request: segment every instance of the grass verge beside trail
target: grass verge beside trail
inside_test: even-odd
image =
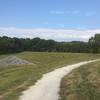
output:
[[[76,69],[73,71],[68,75],[64,77],[61,83],[61,92],[60,90],[61,99],[59,100],[100,100],[100,62],[97,62],[93,63],[86,65],[79,67],[81,68]]]
[[[67,65],[75,63],[82,61],[84,61],[94,59],[100,58],[100,55],[90,54],[71,53],[54,53],[38,52],[21,52],[23,53],[13,54],[18,57],[26,60],[30,62],[35,63],[35,65],[31,65],[15,66],[7,66],[9,67],[0,66],[0,100],[18,100],[18,96],[21,95],[21,92],[29,87],[29,86],[34,85],[35,82],[42,77],[42,75],[55,69]],[[0,60],[3,56],[4,57],[9,55],[0,55]]]

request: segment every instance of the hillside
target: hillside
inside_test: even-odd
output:
[[[62,67],[66,65],[73,64],[77,62],[84,61],[92,59],[96,59],[100,57],[100,55],[98,54],[88,54],[72,53],[55,53],[39,52],[21,52],[23,53],[12,54],[15,56],[21,59],[25,60],[29,62],[34,63],[34,65],[11,65],[5,68],[4,65],[0,65],[0,100],[18,100],[19,95],[21,95],[21,92],[29,87],[29,86],[34,85],[35,82],[42,77],[43,74],[51,71],[57,68]],[[4,58],[5,57],[9,55],[0,55],[0,59]]]

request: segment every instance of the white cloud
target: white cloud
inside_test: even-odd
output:
[[[62,14],[60,15],[65,14],[79,14],[81,12],[78,10],[73,10],[69,11],[71,10],[67,11],[62,11],[58,10],[58,11],[53,10],[48,13],[53,14]]]
[[[13,28],[9,27],[11,28],[7,27],[9,28],[2,28],[1,26],[0,31],[0,36],[4,36],[4,35],[12,37],[18,37],[29,38],[33,38],[38,37],[46,39],[53,39],[57,41],[68,41],[77,40],[86,41],[92,36],[96,33],[100,33],[100,29],[92,30],[80,30],[76,29],[78,30],[63,29],[43,29],[45,28],[37,29],[39,28],[35,29],[27,29]]]
[[[70,13],[75,14],[80,14],[80,11],[76,10],[72,10],[74,11],[70,11]]]
[[[97,14],[94,12],[88,12],[87,11],[86,16],[93,16]]]
[[[48,13],[53,14],[65,14],[65,12],[63,11],[51,11]]]
[[[66,26],[63,24],[57,24],[57,26],[59,26],[63,28]]]
[[[84,15],[89,17],[97,15],[96,14],[96,13],[92,11],[89,11],[83,12],[79,10],[69,10],[65,11],[59,10],[53,10],[49,12],[50,14],[61,15]]]

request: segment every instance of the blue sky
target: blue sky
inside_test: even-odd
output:
[[[8,29],[7,32],[9,31],[8,27],[9,29],[14,28],[12,32],[14,33],[14,30],[15,28],[19,30],[19,29],[23,30],[28,29],[49,29],[56,30],[60,29],[65,30],[83,30],[88,31],[92,30],[91,32],[95,30],[98,32],[97,30],[99,30],[100,28],[100,0],[0,0],[0,28],[0,32],[4,32],[6,31],[4,29]],[[64,33],[67,34],[69,33]]]
[[[3,27],[10,27],[27,28],[62,28],[73,29],[84,28],[91,29],[100,28],[100,0],[0,0],[0,13],[1,11],[0,18],[0,26]]]

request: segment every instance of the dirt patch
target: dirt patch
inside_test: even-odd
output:
[[[9,56],[0,60],[0,65],[7,65],[5,66],[10,65],[33,65],[35,64],[22,59],[15,56]]]

